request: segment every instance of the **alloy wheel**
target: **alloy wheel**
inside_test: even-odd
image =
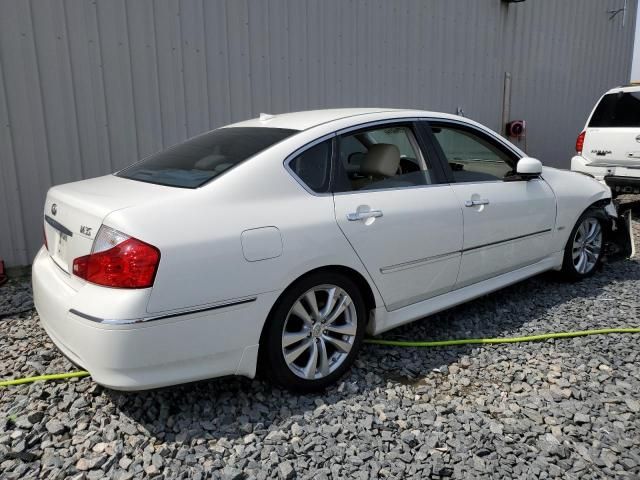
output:
[[[598,220],[592,217],[583,220],[576,232],[573,239],[572,256],[574,268],[580,274],[587,274],[595,267],[601,255],[603,239],[602,229]]]
[[[286,364],[295,375],[306,380],[316,380],[326,377],[338,368],[348,356],[355,342],[358,324],[355,304],[347,292],[336,285],[326,285],[315,286],[299,297],[291,308],[285,321],[282,333],[282,352]]]

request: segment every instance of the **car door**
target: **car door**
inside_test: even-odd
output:
[[[393,310],[451,290],[455,283],[459,267],[462,243],[462,213],[458,200],[451,187],[443,181],[439,168],[420,145],[413,123],[391,123],[371,126],[339,134],[337,139],[338,151],[334,159],[334,200],[336,221],[371,276],[389,310]]]
[[[556,211],[556,200],[553,191],[542,178],[524,180],[515,174],[518,155],[497,138],[480,129],[468,124],[442,121],[431,123],[430,128],[434,141],[442,156],[454,192],[463,210],[464,228],[461,263],[456,288],[460,288],[540,261],[551,253],[549,247],[555,223]]]

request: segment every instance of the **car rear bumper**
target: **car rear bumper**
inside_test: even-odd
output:
[[[632,177],[612,175],[608,175],[604,177],[605,183],[611,188],[612,192],[620,194],[636,194],[640,193],[640,177]]]
[[[589,165],[591,162],[583,157],[578,155],[571,158],[571,170],[574,171],[588,174],[600,181],[603,182],[605,174],[606,176],[608,172],[607,167],[597,167]]]
[[[81,290],[75,290],[62,280],[62,273],[43,248],[33,262],[33,285],[34,301],[42,326],[55,344],[70,360],[89,371],[96,382],[107,387],[120,390],[142,390],[220,376],[237,374],[253,377],[255,373],[260,333],[265,320],[278,292],[259,295],[252,301],[177,315],[171,315],[154,320],[120,324],[99,322],[103,317],[97,311],[72,313],[80,304]],[[108,289],[110,294],[114,294],[114,289]]]

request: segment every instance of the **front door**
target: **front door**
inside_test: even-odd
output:
[[[458,273],[462,244],[462,210],[452,187],[439,181],[436,172],[418,144],[413,124],[391,124],[372,127],[339,136],[334,187],[335,212],[337,223],[368,271],[381,294],[388,309],[393,310],[447,292],[453,288]]]
[[[528,180],[519,179],[515,174],[518,157],[496,139],[481,130],[469,126],[443,122],[431,124],[433,135],[445,158],[452,177],[452,188],[463,210],[464,226],[464,237],[460,270],[455,288],[460,288],[537,262],[551,254],[549,246],[555,223],[556,211],[555,195],[545,181],[539,178]]]

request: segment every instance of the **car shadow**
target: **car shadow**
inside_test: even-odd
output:
[[[399,383],[416,385],[428,375],[436,375],[464,357],[473,357],[475,346],[462,346],[415,350],[404,348],[367,345],[363,347],[353,369],[335,386],[321,393],[309,395],[297,395],[275,387],[264,381],[235,377],[222,378],[142,392],[119,392],[98,387],[96,393],[108,396],[121,414],[137,422],[149,435],[166,442],[189,442],[195,440],[233,439],[252,433],[264,435],[274,423],[279,430],[286,429],[296,422],[302,425],[308,421],[321,421],[327,405],[334,405],[379,388],[391,388]],[[478,337],[500,337],[545,332],[548,325],[541,330],[535,324],[571,300],[601,301],[605,288],[612,282],[640,280],[640,262],[623,260],[604,266],[602,272],[579,283],[562,282],[553,272],[540,275],[459,306],[395,329],[380,337],[389,339],[424,340]]]

